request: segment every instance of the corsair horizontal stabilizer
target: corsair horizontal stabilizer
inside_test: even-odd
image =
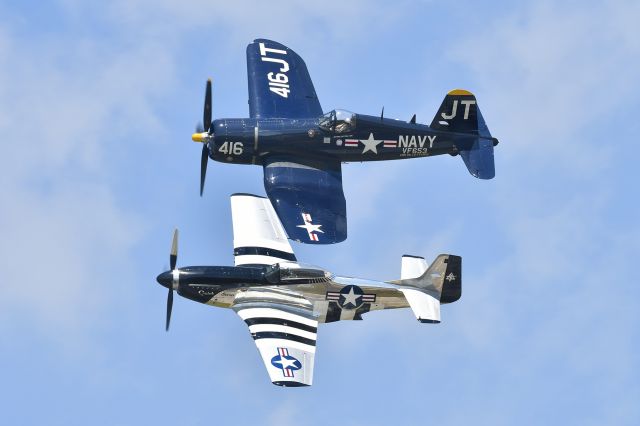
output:
[[[469,150],[461,150],[460,154],[468,170],[471,174],[473,176],[480,179],[492,179],[495,175],[494,150],[494,145],[492,141],[488,139],[477,139]]]
[[[461,257],[453,255],[439,255],[422,275],[412,278],[406,278],[390,282],[399,286],[414,314],[420,322],[431,323],[440,323],[440,304],[455,301],[460,297],[461,279]],[[414,275],[418,269],[427,264],[422,262],[418,258],[403,256],[403,276]]]
[[[236,266],[245,265],[269,265],[285,261],[297,261],[285,232],[268,198],[247,194],[233,194],[231,199],[234,239],[234,258]]]
[[[492,137],[477,104],[476,98],[471,92],[460,89],[456,89],[449,92],[443,101],[430,126],[433,129],[464,134],[468,134],[473,137],[463,140],[455,153],[459,153],[470,173],[475,177],[481,179],[492,179],[495,175],[495,171],[493,147],[499,142]]]

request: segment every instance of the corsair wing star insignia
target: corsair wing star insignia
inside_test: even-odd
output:
[[[318,331],[319,324],[347,320],[362,320],[362,314],[382,309],[410,308],[421,323],[440,323],[440,305],[457,301],[461,295],[461,258],[453,255],[439,255],[430,266],[421,257],[407,256],[402,257],[400,280],[391,282],[373,281],[335,275],[321,268],[298,262],[282,225],[270,201],[266,198],[248,194],[234,194],[231,198],[234,256],[234,266],[196,266],[178,267],[178,233],[174,233],[170,258],[170,269],[157,277],[158,282],[169,290],[167,302],[167,331],[173,303],[173,291],[188,299],[213,306],[232,309],[247,325],[272,382],[280,386],[308,386],[312,384]]]
[[[305,63],[297,53],[282,44],[267,39],[256,39],[246,49],[249,97],[249,118],[212,118],[211,79],[206,86],[203,125],[192,135],[192,139],[203,144],[201,159],[200,190],[202,195],[208,159],[228,163],[262,165],[265,190],[289,237],[295,241],[314,244],[338,243],[347,238],[346,207],[342,186],[341,162],[377,161],[459,154],[470,173],[479,179],[492,179],[495,174],[493,150],[499,141],[491,135],[472,93],[461,89],[452,90],[446,96],[430,125],[416,123],[415,114],[409,122],[351,112],[337,108],[324,114]],[[308,232],[300,227],[300,214],[310,214],[315,223],[321,224],[323,232]]]
[[[309,236],[309,240],[318,241],[318,237],[317,233],[325,233],[320,229],[322,225],[318,224],[313,224],[312,221],[311,215],[303,212],[302,216],[304,223],[303,225],[297,225],[298,228],[302,228],[307,230]]]

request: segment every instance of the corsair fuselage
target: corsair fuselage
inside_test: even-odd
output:
[[[350,113],[349,122],[337,122],[326,116],[316,118],[300,119],[274,118],[270,119],[250,118],[215,119],[210,130],[214,137],[208,144],[210,158],[220,162],[243,164],[262,164],[265,157],[272,157],[280,154],[288,157],[299,158],[337,159],[342,162],[378,161],[432,156],[444,154],[456,155],[462,150],[470,149],[474,142],[478,139],[478,135],[434,130],[427,125],[366,115]],[[491,138],[495,145],[498,141]]]

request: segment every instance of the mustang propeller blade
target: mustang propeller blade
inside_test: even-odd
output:
[[[203,116],[203,129],[199,124],[196,128],[196,132],[192,136],[192,140],[195,142],[199,142],[203,143],[203,146],[201,158],[200,189],[200,196],[202,196],[203,192],[209,153],[208,143],[212,140],[213,134],[211,131],[212,119],[212,83],[211,79],[207,79],[205,97]]]
[[[179,272],[175,270],[176,265],[177,261],[178,241],[178,231],[176,228],[174,231],[170,256],[170,267],[173,277],[173,281],[169,287],[167,300],[166,323],[166,331],[170,330],[169,329],[171,316],[173,303],[173,293],[174,287],[178,282]]]

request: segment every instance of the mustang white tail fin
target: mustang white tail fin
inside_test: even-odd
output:
[[[249,194],[232,194],[231,199],[234,239],[234,258],[236,266],[252,264],[253,265],[269,265],[285,261],[297,261],[285,232],[273,208],[269,199]]]
[[[424,258],[419,256],[404,255],[402,256],[401,271],[401,280],[409,279],[413,278],[417,278],[421,276],[427,271],[428,265]]]
[[[402,263],[402,279],[390,282],[399,286],[416,317],[420,322],[429,323],[440,323],[440,304],[452,302],[459,299],[461,291],[461,257],[453,255],[443,255],[438,256],[428,269],[423,258],[411,256],[403,256]],[[424,272],[418,276],[419,270]]]

